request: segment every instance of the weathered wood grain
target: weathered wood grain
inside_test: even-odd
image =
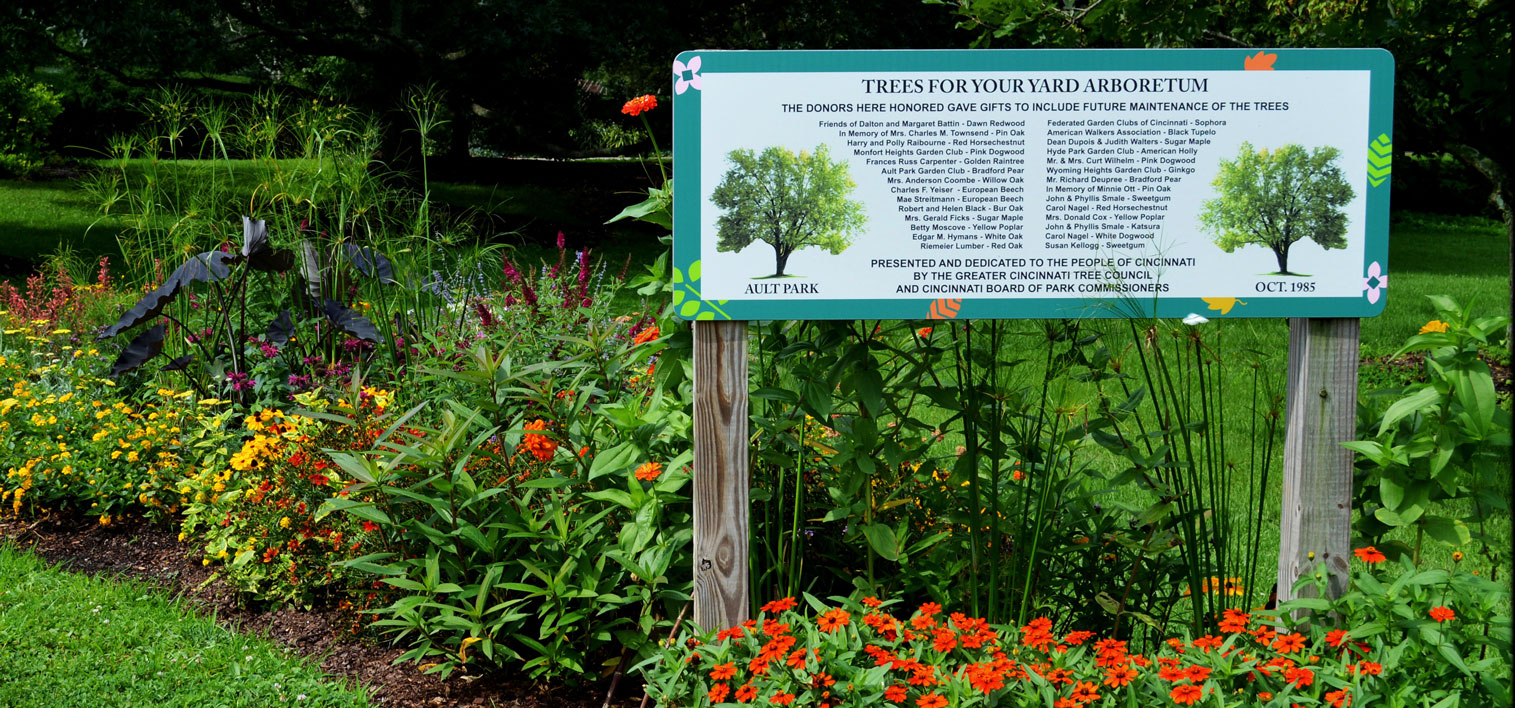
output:
[[[749,595],[748,553],[749,525],[747,321],[702,321],[693,323],[694,394],[693,503],[694,529],[694,621],[702,628],[726,628],[748,619]]]
[[[1286,433],[1281,513],[1281,531],[1277,595],[1280,602],[1294,598],[1293,585],[1303,574],[1313,572],[1317,563],[1325,562],[1331,575],[1328,590],[1337,596],[1345,589],[1350,552],[1353,470],[1353,453],[1339,444],[1355,438],[1360,320],[1351,318],[1291,318],[1287,386]]]

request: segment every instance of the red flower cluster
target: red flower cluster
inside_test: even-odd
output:
[[[648,94],[630,100],[625,103],[621,111],[624,115],[637,116],[647,111],[654,109],[657,105],[656,96]]]
[[[1320,685],[1318,678],[1345,673],[1376,677],[1383,673],[1382,664],[1343,656],[1333,665],[1310,653],[1315,639],[1268,624],[1253,625],[1253,614],[1226,609],[1216,634],[1167,641],[1153,658],[1129,653],[1127,642],[1080,630],[1055,635],[1052,619],[1038,616],[1019,629],[1019,636],[1004,638],[984,620],[944,611],[938,603],[925,603],[906,619],[883,612],[885,603],[870,595],[851,606],[824,609],[811,620],[791,613],[778,618],[763,616],[716,634],[716,642],[687,659],[705,662],[699,676],[716,683],[697,690],[713,703],[733,700],[786,706],[808,695],[819,708],[839,708],[838,703],[882,705],[888,708],[944,708],[948,703],[1035,689],[1033,683],[1053,687],[1052,708],[1083,708],[1111,698],[1123,704],[1129,691],[1141,696],[1155,688],[1167,694],[1169,706],[1197,705],[1236,688],[1235,679],[1245,679],[1257,700],[1268,701],[1278,690],[1323,692],[1322,705],[1343,708],[1353,701],[1349,690]],[[1327,633],[1321,643],[1368,658],[1368,646],[1352,641],[1349,629]],[[763,613],[789,613],[799,605],[791,596],[762,605]],[[1439,622],[1454,619],[1451,609],[1439,606],[1430,612]]]

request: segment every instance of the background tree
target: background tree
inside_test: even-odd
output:
[[[1289,249],[1295,242],[1307,238],[1326,250],[1346,248],[1347,215],[1340,209],[1353,199],[1354,192],[1335,163],[1340,153],[1335,147],[1321,147],[1309,151],[1297,144],[1286,145],[1276,150],[1257,150],[1244,141],[1235,161],[1221,161],[1220,172],[1214,182],[1218,196],[1206,202],[1200,218],[1205,229],[1215,235],[1215,243],[1228,253],[1247,245],[1260,245],[1272,251],[1277,260],[1278,274],[1293,275],[1288,269]]]
[[[1395,56],[1394,171],[1396,185],[1414,163],[1403,159],[1409,155],[1451,155],[1485,182],[1487,201],[1504,221],[1510,252],[1510,307],[1515,310],[1515,141],[1510,140],[1512,108],[1511,78],[1515,71],[1512,37],[1515,15],[1510,0],[1239,0],[1217,3],[1153,2],[1142,0],[926,0],[949,6],[959,17],[958,27],[977,32],[976,47],[1242,47],[1251,49],[1286,47],[1377,47],[1389,50]],[[1449,185],[1443,180],[1427,205],[1434,208],[1459,201],[1444,198]],[[1515,356],[1515,336],[1510,336],[1511,352]]]
[[[866,221],[862,204],[846,198],[855,186],[845,161],[832,161],[827,147],[823,143],[814,153],[796,153],[780,146],[769,147],[759,155],[748,149],[732,150],[727,159],[733,165],[713,192],[712,201],[727,212],[719,218],[717,252],[736,252],[755,242],[768,243],[774,250],[776,263],[774,277],[784,276],[788,260],[795,251],[815,245],[837,255],[851,245],[851,237]]]

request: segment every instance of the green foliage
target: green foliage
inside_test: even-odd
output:
[[[0,703],[11,708],[47,708],[59,705],[60,697],[94,706],[158,706],[169,707],[298,705],[325,708],[357,708],[370,705],[362,688],[344,686],[322,675],[319,668],[263,637],[253,637],[218,626],[213,620],[194,616],[185,605],[146,583],[64,572],[44,563],[36,555],[0,545],[0,658],[11,667],[0,685]]]
[[[344,562],[343,566],[383,582],[388,603],[374,610],[377,627],[409,647],[405,657],[444,674],[468,666],[516,662],[532,676],[574,679],[594,673],[597,666],[646,655],[688,598],[691,536],[688,500],[679,493],[688,482],[691,386],[680,360],[655,370],[649,363],[666,347],[649,319],[632,323],[586,318],[564,323],[524,317],[513,322],[519,329],[492,328],[457,362],[439,356],[425,370],[436,388],[449,391],[451,399],[430,414],[436,425],[419,423],[426,413],[419,406],[393,422],[369,451],[332,451],[331,459],[356,481],[346,497],[329,499],[316,518],[339,511],[378,533],[376,552]]]
[[[1345,631],[1339,649],[1320,649],[1322,656],[1334,654],[1379,664],[1382,674],[1372,679],[1363,675],[1339,677],[1318,669],[1316,678],[1350,689],[1354,701],[1397,708],[1413,706],[1503,706],[1511,699],[1511,620],[1508,614],[1510,598],[1508,585],[1461,570],[1421,569],[1406,555],[1390,573],[1363,566],[1353,571],[1350,587],[1340,596],[1329,600],[1324,563],[1296,584],[1298,599],[1280,604],[1279,609],[1296,629],[1316,637]],[[1308,620],[1308,629],[1297,623]]]
[[[776,268],[774,277],[784,276],[788,260],[793,253],[806,247],[818,247],[837,255],[851,245],[853,236],[866,222],[863,205],[847,198],[855,185],[851,178],[846,160],[833,162],[827,145],[823,144],[813,152],[794,152],[779,146],[770,147],[758,154],[749,149],[734,150],[726,157],[732,165],[712,193],[711,201],[726,212],[717,219],[717,252],[738,252],[754,242],[764,242],[774,249]]]
[[[58,95],[45,84],[33,81],[20,74],[6,73],[0,75],[0,175],[29,175],[41,167],[51,125],[62,110]]]
[[[1333,147],[1321,147],[1308,151],[1300,145],[1290,144],[1274,150],[1256,149],[1244,141],[1235,160],[1222,160],[1219,173],[1214,181],[1217,197],[1205,202],[1200,218],[1202,226],[1215,236],[1215,243],[1229,254],[1246,245],[1260,245],[1271,251],[1277,260],[1279,274],[1288,275],[1288,252],[1295,242],[1308,238],[1325,250],[1346,248],[1347,217],[1340,209],[1353,199],[1353,192],[1336,163],[1340,151]]]
[[[1484,534],[1473,532],[1470,523],[1481,529],[1490,513],[1510,509],[1497,479],[1505,473],[1511,426],[1511,411],[1498,403],[1491,369],[1481,356],[1481,351],[1499,346],[1508,328],[1508,317],[1473,317],[1471,307],[1462,307],[1446,296],[1430,296],[1442,320],[1432,320],[1396,353],[1424,352],[1426,381],[1375,392],[1371,397],[1388,403],[1361,407],[1358,418],[1359,441],[1343,444],[1360,455],[1355,483],[1357,509],[1361,510],[1354,529],[1361,542],[1380,544],[1386,552],[1412,553],[1418,560],[1423,537],[1452,546],[1464,546],[1476,537],[1484,544]],[[1382,539],[1390,530],[1409,526],[1416,530],[1415,548]],[[1450,500],[1471,500],[1471,510],[1464,516],[1450,513]]]

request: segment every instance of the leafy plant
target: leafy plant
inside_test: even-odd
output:
[[[1394,354],[1424,352],[1426,381],[1374,392],[1370,397],[1389,401],[1388,407],[1374,406],[1359,408],[1359,440],[1343,445],[1359,454],[1354,490],[1358,514],[1353,528],[1361,543],[1371,543],[1393,554],[1410,553],[1418,560],[1424,538],[1457,547],[1483,537],[1468,526],[1471,520],[1481,528],[1490,511],[1509,509],[1495,477],[1503,474],[1501,449],[1509,450],[1511,413],[1498,403],[1491,369],[1481,356],[1482,349],[1498,347],[1510,320],[1501,316],[1473,317],[1471,306],[1460,306],[1448,296],[1430,296],[1440,317],[1425,326]],[[1415,546],[1383,538],[1399,527],[1415,529]],[[1471,514],[1457,516],[1452,500],[1470,500]]]
[[[160,370],[183,372],[204,397],[222,396],[246,404],[259,384],[248,379],[253,369],[248,350],[250,343],[272,359],[293,341],[308,361],[312,355],[375,345],[380,337],[374,323],[335,298],[342,281],[333,275],[333,265],[344,260],[355,272],[384,283],[395,282],[389,260],[372,249],[350,243],[331,244],[324,255],[309,238],[297,243],[303,286],[293,288],[289,307],[281,308],[287,301],[279,297],[274,275],[288,273],[297,261],[293,252],[271,246],[265,222],[243,217],[244,234],[240,252],[208,251],[190,257],[153,290],[96,337],[104,340],[162,318],[170,322],[187,352]],[[124,349],[110,369],[113,377],[138,369],[164,351],[167,329],[159,323],[139,333]],[[181,306],[179,318],[168,311],[180,294],[199,282],[211,285],[208,306],[190,302],[187,314]],[[318,315],[325,318],[328,328],[314,327],[314,335],[295,336],[296,325]],[[255,294],[249,290],[257,272],[262,274],[263,291]],[[265,321],[259,309],[279,314]],[[197,314],[199,321],[192,326],[183,319]],[[188,365],[197,359],[200,363],[195,376]],[[248,323],[251,308],[253,324]]]

